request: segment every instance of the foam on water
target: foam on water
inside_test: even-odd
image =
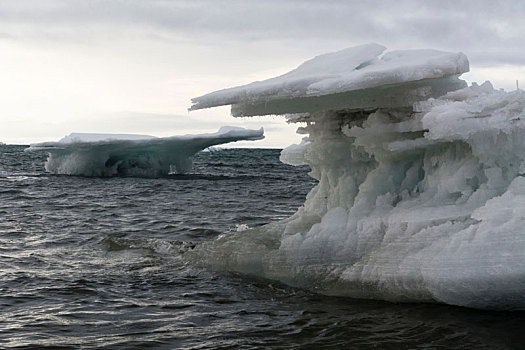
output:
[[[299,131],[308,135],[300,145],[293,145],[282,152],[281,160],[292,165],[308,164],[312,167],[311,175],[320,182],[308,195],[305,203],[292,217],[263,227],[228,234],[213,242],[202,244],[187,255],[194,261],[219,270],[230,270],[267,277],[326,294],[400,301],[432,301],[479,308],[504,309],[525,309],[525,176],[525,93],[497,91],[489,84],[467,86],[458,82],[456,75],[469,68],[463,54],[449,54],[425,50],[394,52],[384,55],[381,60],[397,62],[387,69],[369,56],[361,57],[362,49],[340,51],[338,64],[348,59],[352,64],[343,67],[332,85],[333,72],[325,71],[323,63],[332,64],[333,54],[316,58],[318,94],[332,102],[348,98],[345,106],[339,102],[289,117],[290,121],[307,123]],[[279,103],[284,112],[297,112],[297,105],[310,106],[310,101],[297,94],[287,94],[286,75],[276,78],[280,85],[271,80],[213,93],[196,99],[194,107],[234,103],[232,112],[249,115],[265,106],[252,102],[266,99],[270,110],[273,102]],[[295,91],[309,91],[312,81],[294,75],[290,83]],[[359,58],[371,77],[377,78],[371,87],[355,66],[354,57]],[[387,97],[393,88],[401,98],[392,104]]]

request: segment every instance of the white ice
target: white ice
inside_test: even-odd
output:
[[[346,108],[373,108],[378,106],[391,107],[410,105],[415,101],[442,94],[443,79],[448,86],[453,82],[460,84],[454,77],[468,71],[470,66],[465,55],[461,53],[451,53],[432,50],[403,50],[388,52],[381,56],[386,47],[376,44],[367,44],[312,58],[290,72],[278,77],[237,87],[222,90],[192,99],[193,104],[191,110],[231,104],[233,116],[242,116],[307,112],[315,112],[319,105],[337,109]],[[399,85],[411,83],[408,89],[406,85],[399,89]]]
[[[309,193],[303,206],[291,218],[261,227],[228,234],[215,241],[198,246],[187,255],[192,260],[215,269],[253,274],[314,290],[324,294],[402,301],[440,302],[478,308],[503,309],[525,309],[525,132],[525,93],[520,90],[509,92],[494,90],[490,83],[460,88],[456,81],[442,80],[439,96],[426,97],[407,106],[392,106],[379,97],[374,108],[339,108],[340,103],[287,118],[292,122],[306,123],[299,131],[307,136],[300,145],[293,145],[282,151],[281,160],[292,165],[308,164],[312,168],[310,175],[320,181]],[[432,63],[426,55],[413,51],[409,64],[433,74],[433,80],[456,74],[469,65],[463,55],[440,53]],[[400,91],[413,88],[413,82],[406,81],[398,85]],[[405,79],[409,72],[385,70],[385,74],[399,74]],[[227,90],[210,96],[229,96]],[[231,99],[218,99],[214,102],[231,103]],[[382,90],[380,86],[368,91],[373,94]],[[405,50],[393,58],[407,57]],[[271,94],[276,97],[281,91],[276,88]],[[357,50],[359,61],[363,51],[362,47]],[[413,78],[425,79],[417,72]],[[383,82],[391,83],[385,75]]]
[[[258,130],[251,130],[234,127],[222,127],[218,132],[205,134],[175,136],[160,138],[146,135],[73,133],[56,142],[46,142],[32,145],[26,150],[31,151],[45,150],[50,154],[45,165],[47,171],[54,174],[59,174],[89,176],[131,176],[154,177],[167,175],[171,172],[182,173],[189,171],[192,165],[192,157],[198,152],[208,147],[243,140],[259,140],[264,138],[262,128]]]

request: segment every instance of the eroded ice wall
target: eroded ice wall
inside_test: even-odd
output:
[[[420,73],[408,72],[410,67],[399,70],[378,70],[383,74],[417,77],[417,89],[409,78],[395,87],[400,94],[406,89],[411,97],[393,105],[380,98],[363,99],[376,104],[356,109],[353,101],[343,109],[339,103],[334,109],[316,110],[288,117],[290,121],[305,123],[298,131],[307,135],[300,145],[293,145],[282,151],[281,160],[294,165],[308,164],[312,167],[311,175],[320,182],[308,195],[304,205],[291,218],[255,229],[228,234],[215,241],[200,245],[187,256],[194,261],[219,270],[230,270],[259,275],[326,294],[400,301],[433,301],[480,308],[525,309],[525,167],[525,93],[521,91],[507,92],[494,90],[489,82],[459,89],[456,74],[466,67],[459,54],[439,54],[434,62],[424,55],[420,58],[425,64],[415,64],[419,50],[406,55],[404,51],[391,57],[413,57],[409,61]],[[301,104],[301,97],[289,97],[288,105]],[[226,90],[210,96],[228,96],[228,102],[232,91]],[[441,81],[439,92],[432,84],[436,78]],[[384,56],[361,65],[370,67]],[[427,79],[421,71],[439,74]],[[244,100],[236,101],[234,107],[243,108]],[[244,86],[249,97],[254,85]],[[413,91],[434,92],[434,97],[425,93],[419,95]],[[280,89],[276,89],[273,94],[278,100]],[[432,68],[432,64],[452,69]]]

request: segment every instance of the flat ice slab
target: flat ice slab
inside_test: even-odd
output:
[[[382,54],[386,47],[372,43],[349,48],[316,57],[302,64],[297,68],[281,76],[245,85],[213,92],[193,99],[190,110],[194,110],[223,105],[233,105],[232,112],[234,116],[242,116],[310,112],[331,109],[392,107],[409,106],[418,100],[439,96],[445,93],[465,86],[453,78],[469,70],[468,58],[463,53],[452,53],[433,50],[403,50],[393,51]]]
[[[46,142],[31,145],[27,150],[31,151],[44,150],[50,153],[45,166],[47,171],[56,174],[91,176],[113,176],[117,175],[155,177],[169,174],[171,172],[184,173],[191,169],[193,155],[208,147],[243,140],[259,140],[264,138],[263,129],[253,130],[234,127],[222,127],[218,132],[214,133],[175,136],[160,138],[146,135],[73,133],[56,142]]]

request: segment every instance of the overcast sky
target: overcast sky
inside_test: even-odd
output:
[[[262,147],[281,147],[300,140],[293,125],[287,125],[281,117],[263,117],[236,119],[229,115],[229,106],[188,113],[191,98],[216,90],[264,79],[287,72],[306,60],[317,55],[369,42],[376,42],[392,49],[425,48],[464,52],[470,59],[471,72],[463,76],[469,82],[491,80],[495,87],[513,91],[517,79],[525,87],[525,1],[460,1],[401,1],[324,1],[259,0],[255,1],[185,0],[34,0],[0,0],[0,142],[23,143],[56,140],[72,132],[136,133],[163,136],[216,131],[221,125],[235,125],[250,128],[264,127],[267,139],[250,145]]]

